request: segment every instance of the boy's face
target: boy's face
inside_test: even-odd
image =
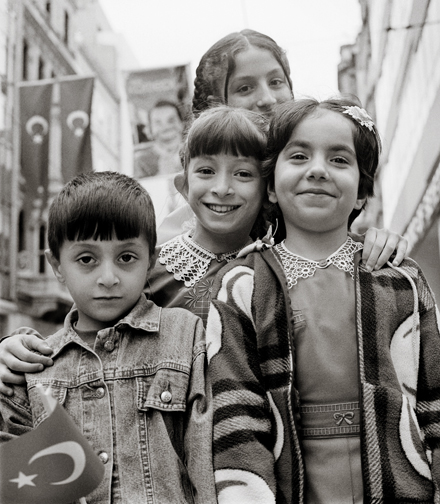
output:
[[[299,230],[318,233],[335,231],[341,233],[341,237],[346,235],[349,216],[353,209],[361,209],[364,199],[358,199],[358,191],[360,174],[357,162],[351,121],[338,112],[326,110],[318,110],[311,115],[306,117],[297,125],[284,149],[280,154],[276,163],[274,187],[268,191],[270,201],[278,202],[284,217],[287,233],[294,233]]]
[[[199,244],[213,251],[219,241],[227,247],[238,248],[247,239],[261,207],[266,193],[266,184],[260,173],[260,164],[255,158],[222,154],[208,156],[202,156],[191,159],[188,168],[188,177],[184,194],[196,216],[196,229],[193,237]]]
[[[61,283],[65,283],[78,309],[78,317],[77,328],[82,331],[91,330],[96,331],[113,325],[130,311],[139,299],[146,283],[150,264],[149,246],[147,240],[142,235],[136,238],[121,240],[114,239],[106,241],[95,240],[91,239],[82,241],[65,241],[60,249],[60,257],[58,261],[50,251],[45,252],[57,278]]]

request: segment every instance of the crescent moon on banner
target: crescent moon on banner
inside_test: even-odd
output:
[[[57,482],[52,482],[51,485],[62,485],[70,483],[79,478],[83,472],[86,464],[86,458],[84,450],[79,443],[71,441],[59,443],[42,450],[33,455],[27,464],[30,464],[37,459],[44,456],[56,454],[65,454],[70,456],[74,462],[74,466],[72,474],[64,480]]]
[[[35,115],[30,118],[26,123],[26,129],[27,133],[31,136],[34,134],[33,127],[37,124],[41,125],[43,130],[42,135],[46,135],[49,129],[48,122],[45,118],[39,115]]]
[[[67,115],[66,123],[70,130],[74,131],[77,136],[82,136],[82,135],[89,124],[89,116],[85,111],[81,110],[76,110]],[[74,121],[78,119],[82,120],[82,125],[78,127],[74,126]]]

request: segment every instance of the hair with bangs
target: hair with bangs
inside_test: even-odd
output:
[[[60,249],[64,241],[80,241],[89,239],[106,241],[114,239],[123,240],[139,237],[142,233],[148,242],[150,256],[154,256],[156,241],[156,224],[154,208],[150,197],[146,190],[134,179],[125,175],[115,172],[106,171],[81,174],[67,183],[52,203],[49,210],[48,229],[48,237],[49,247],[54,256],[59,260]]]
[[[321,101],[311,98],[285,102],[275,107],[275,113],[270,122],[266,155],[266,160],[263,164],[263,175],[267,178],[269,186],[273,187],[276,163],[279,155],[287,144],[294,130],[302,120],[320,110],[328,110],[343,114],[345,118],[353,124],[353,141],[360,175],[358,193],[359,198],[367,198],[361,210],[353,209],[349,217],[348,223],[349,229],[352,223],[365,207],[368,198],[374,196],[374,180],[376,171],[378,167],[381,150],[381,141],[375,125],[373,125],[371,130],[352,117],[344,112],[346,107],[356,106],[361,107],[360,101],[355,97],[340,97]],[[284,233],[282,219],[280,218],[280,232],[277,236],[277,241],[283,238]],[[281,217],[278,209],[277,217]]]
[[[268,120],[260,114],[244,109],[225,106],[218,106],[207,110],[194,120],[187,133],[182,151],[182,162],[185,173],[192,158],[203,156],[209,156],[221,154],[226,154],[237,156],[252,157],[261,162],[265,158],[268,124]]]

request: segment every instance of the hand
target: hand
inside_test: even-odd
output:
[[[26,382],[23,375],[26,371],[30,373],[41,371],[44,367],[53,365],[52,359],[46,356],[51,354],[52,350],[43,340],[32,334],[17,334],[4,339],[0,344],[0,393],[11,396],[14,390],[7,384],[22,384]]]
[[[378,270],[389,260],[391,255],[396,251],[396,255],[392,262],[393,266],[398,266],[406,256],[408,245],[408,241],[400,235],[391,232],[386,229],[381,229],[371,228],[365,233],[364,246],[362,257],[363,263],[367,271]]]

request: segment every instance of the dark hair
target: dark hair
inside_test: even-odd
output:
[[[268,126],[268,119],[261,114],[246,109],[223,106],[217,106],[204,111],[195,119],[187,131],[183,147],[181,151],[181,159],[184,170],[185,184],[187,184],[187,171],[191,159],[201,156],[211,156],[221,154],[226,154],[237,156],[252,157],[262,163],[265,158]],[[266,226],[262,208],[251,233],[252,238],[260,237]]]
[[[236,55],[252,46],[270,51],[283,70],[291,90],[292,86],[289,63],[284,50],[269,36],[253,30],[246,29],[239,32],[234,32],[217,41],[202,57],[196,71],[196,77],[194,82],[193,113],[197,114],[215,104],[227,104],[227,89],[229,77],[235,69],[235,59]]]
[[[49,208],[48,231],[49,247],[54,256],[59,260],[60,248],[65,241],[86,240],[91,239],[108,241],[115,235],[119,241],[137,237],[143,234],[148,242],[150,256],[153,258],[156,244],[156,224],[154,208],[150,197],[146,190],[134,179],[116,172],[105,171],[81,174],[68,182],[56,197]]]
[[[151,116],[151,112],[155,109],[161,108],[170,107],[175,109],[181,122],[185,121],[184,120],[182,112],[178,105],[175,102],[167,100],[160,100],[157,102],[150,108],[148,112],[148,117],[150,121]]]
[[[374,178],[378,166],[381,149],[381,141],[375,125],[371,122],[370,129],[345,112],[345,107],[361,106],[360,101],[355,98],[340,97],[321,101],[311,98],[287,101],[275,107],[275,112],[270,123],[267,147],[267,158],[263,165],[263,174],[268,180],[268,185],[274,187],[274,174],[277,160],[279,155],[288,142],[294,130],[301,121],[318,110],[328,110],[342,113],[353,125],[353,139],[360,176],[358,192],[358,198],[368,198],[374,195]],[[352,223],[365,207],[366,201],[361,209],[353,209],[349,217],[348,226],[350,227]],[[278,242],[284,234],[282,218],[280,232],[276,237]],[[277,218],[281,217],[278,209]]]

